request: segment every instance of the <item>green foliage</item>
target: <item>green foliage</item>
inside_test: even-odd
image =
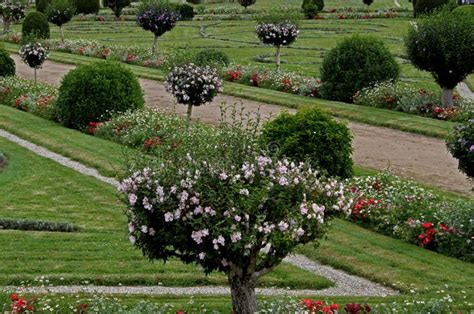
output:
[[[37,0],[35,1],[36,5],[36,11],[43,13],[45,13],[47,7],[51,2],[51,0]]]
[[[470,16],[471,19],[474,19],[474,5],[461,5],[453,9],[452,14],[463,14],[469,16]]]
[[[180,19],[183,20],[192,20],[194,17],[194,9],[191,5],[187,4],[177,4],[176,8],[180,15]]]
[[[315,4],[316,4],[319,11],[322,11],[324,9],[325,3],[324,5],[324,0],[315,0]]]
[[[306,18],[311,19],[318,14],[319,10],[315,0],[303,0],[302,7],[303,12]]]
[[[115,16],[118,18],[121,16],[123,8],[124,8],[130,5],[131,1],[132,0],[104,0],[104,6],[106,6],[113,10]]]
[[[22,37],[29,37],[29,38],[33,37],[39,39],[50,39],[50,28],[46,17],[43,13],[39,12],[31,11],[26,17],[23,22],[22,27]]]
[[[448,149],[453,156],[458,160],[458,168],[468,176],[474,179],[474,111],[472,111],[469,118],[460,125],[455,127],[450,135],[447,140],[447,145]]]
[[[100,7],[100,0],[74,0],[74,5],[76,8],[76,12],[79,14],[95,14],[99,13]]]
[[[287,10],[283,8],[276,8],[272,10],[258,15],[255,17],[257,24],[275,24],[290,23],[294,25],[299,26],[299,21],[301,18],[301,14],[297,11]]]
[[[238,0],[239,4],[245,8],[246,10],[247,8],[247,7],[252,5],[255,4],[256,0]]]
[[[74,15],[76,9],[73,4],[72,0],[52,0],[51,4],[47,7],[46,12],[47,19],[52,23],[60,27],[70,21]]]
[[[230,62],[229,57],[223,52],[219,50],[213,49],[205,49],[207,50],[202,50],[197,53],[194,58],[194,63],[200,66],[204,66],[206,65],[220,67],[227,66]]]
[[[14,76],[15,74],[16,68],[14,60],[10,57],[10,55],[7,51],[2,48],[0,48],[0,77],[10,76]]]
[[[18,219],[0,218],[0,230],[4,229],[15,230],[39,231],[56,232],[76,232],[80,230],[77,227],[70,223],[64,222],[55,222],[36,220],[22,219]]]
[[[432,12],[436,9],[442,6],[447,4],[449,0],[417,0],[415,5],[414,6],[414,12],[415,16],[417,16],[421,14],[428,14]]]
[[[0,170],[5,167],[7,163],[7,159],[6,155],[2,152],[0,150]]]
[[[399,67],[396,61],[384,43],[379,39],[372,37],[355,35],[342,41],[325,56],[321,69],[321,77],[322,81],[321,92],[323,98],[348,102],[351,102],[355,93],[363,88],[379,82],[390,80],[396,80],[399,75]]]
[[[370,6],[373,2],[373,0],[363,0],[363,3],[367,5],[368,6]]]
[[[280,157],[284,156],[295,161],[304,161],[308,159],[314,167],[326,172],[331,176],[337,176],[345,178],[351,177],[353,173],[353,163],[351,159],[352,148],[351,145],[352,136],[348,128],[344,123],[338,122],[331,118],[328,114],[316,109],[307,109],[298,111],[295,115],[284,112],[275,119],[265,124],[262,133],[262,140],[269,150],[275,153]]]
[[[143,93],[137,79],[130,70],[117,63],[109,62],[95,62],[90,64],[77,67],[76,69],[70,71],[63,79],[60,86],[57,104],[58,116],[59,121],[66,126],[83,130],[91,122],[99,122],[108,120],[114,112],[122,112],[142,108],[144,104]]]
[[[443,88],[452,89],[474,71],[474,33],[472,30],[472,17],[464,14],[454,14],[446,9],[418,20],[416,25],[411,26],[405,41],[408,58],[419,69],[431,72],[437,83]]]

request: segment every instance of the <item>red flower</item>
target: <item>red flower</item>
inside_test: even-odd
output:
[[[260,84],[262,79],[259,77],[258,73],[253,73],[250,79],[250,80],[253,86],[254,86],[258,87]]]
[[[132,54],[128,54],[126,59],[127,60],[125,61],[130,63],[135,61],[136,57]]]
[[[161,138],[157,136],[150,138],[144,141],[144,149],[146,150],[150,150],[159,146],[160,144],[161,146]]]
[[[87,133],[93,135],[94,135],[97,129],[102,123],[100,122],[89,122],[87,129]]]
[[[339,305],[337,304],[331,304],[330,307],[330,309],[334,311],[338,311],[339,307]]]
[[[424,229],[428,229],[433,227],[433,223],[429,222],[425,222],[421,224],[421,227]]]
[[[313,307],[313,301],[310,299],[304,299],[303,302],[303,304],[307,307],[309,311],[311,311]]]
[[[349,314],[359,314],[361,310],[362,309],[360,304],[353,303],[351,304],[346,304],[344,310]]]
[[[237,70],[228,70],[225,76],[226,79],[232,82],[236,81],[237,80],[241,77],[242,74],[241,71]]]
[[[13,301],[17,301],[19,298],[20,297],[16,294],[14,293],[10,295],[10,300]]]

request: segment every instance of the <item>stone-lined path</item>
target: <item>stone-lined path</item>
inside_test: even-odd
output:
[[[334,282],[335,286],[330,288],[319,290],[312,290],[308,289],[298,290],[292,290],[276,288],[261,288],[257,289],[257,293],[261,295],[288,295],[292,296],[305,295],[342,296],[385,296],[398,294],[398,292],[391,289],[357,276],[350,275],[340,270],[335,269],[329,266],[317,263],[301,255],[293,255],[286,258],[285,262],[327,278]],[[17,289],[18,292],[39,293],[93,293],[116,294],[137,294],[160,295],[195,295],[199,294],[212,295],[230,295],[230,290],[228,287],[216,286],[182,287],[146,286],[77,286],[28,287],[24,288],[9,287],[5,287],[5,290]],[[65,167],[72,169],[84,175],[91,176],[105,183],[118,187],[119,183],[114,179],[101,176],[96,169],[91,168],[29,142],[0,128],[0,136],[29,150],[36,154],[54,161]]]
[[[444,140],[410,133],[387,128],[371,126],[366,124],[351,122],[349,126],[354,134],[353,146],[354,150],[353,157],[355,163],[360,166],[379,170],[390,168],[396,175],[442,188],[446,190],[465,194],[474,197],[474,192],[465,175],[458,171],[457,162],[447,151]],[[193,117],[207,123],[216,123],[220,118],[219,105],[223,102],[230,104],[237,104],[237,107],[244,106],[247,112],[256,112],[259,108],[262,116],[267,117],[272,114],[277,114],[283,110],[288,110],[283,107],[220,94],[213,103],[198,107],[193,109]],[[148,106],[171,110],[176,107],[177,112],[184,115],[186,108],[180,105],[175,106],[172,97],[166,92],[162,83],[155,80],[139,79],[145,94],[145,99]],[[58,84],[63,76],[75,66],[47,61],[42,69],[38,71],[38,79],[53,84]],[[16,62],[18,75],[31,79],[33,78],[33,71],[20,61],[18,55],[12,55]]]

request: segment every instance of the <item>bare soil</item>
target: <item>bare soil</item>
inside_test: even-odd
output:
[[[468,181],[467,177],[458,171],[456,160],[449,155],[443,140],[382,127],[377,127],[359,123],[352,122],[348,123],[354,135],[353,146],[353,158],[356,165],[377,170],[383,170],[388,168],[394,173],[402,177],[440,188],[448,191],[455,192],[474,197],[473,185]],[[216,123],[221,117],[219,106],[223,103],[230,105],[236,104],[238,108],[244,107],[245,112],[255,113],[258,109],[262,117],[268,117],[277,114],[283,110],[288,110],[283,107],[220,94],[211,104],[193,108],[193,117],[205,123]],[[144,79],[139,80],[144,91],[146,104],[151,107],[157,107],[177,112],[184,115],[187,107],[174,103],[173,98],[166,92],[162,82]],[[48,61],[38,73],[39,80],[54,84],[59,84],[62,77],[75,66]],[[33,71],[20,61],[18,56],[14,55],[17,66],[17,74],[26,78],[33,79]]]

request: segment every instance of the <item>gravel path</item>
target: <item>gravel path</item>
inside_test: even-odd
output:
[[[353,146],[354,150],[353,157],[355,163],[360,166],[377,170],[382,170],[390,168],[392,172],[403,177],[435,186],[450,191],[460,193],[474,197],[474,192],[466,176],[457,170],[457,162],[447,151],[444,141],[440,139],[409,133],[387,128],[371,126],[366,124],[351,122],[349,126],[354,134]],[[272,105],[220,94],[211,104],[198,107],[193,109],[193,117],[207,123],[216,123],[220,118],[219,106],[223,101],[227,104],[234,104],[238,107],[244,106],[246,112],[256,112],[258,109],[263,117],[277,114],[283,110],[288,110],[280,106]],[[175,106],[172,97],[166,92],[162,83],[153,80],[139,79],[145,94],[145,99],[148,106],[158,107],[168,110],[172,110],[176,107],[177,112],[184,115],[187,107],[181,105]],[[61,78],[75,66],[47,61],[42,69],[38,71],[38,79],[53,84],[59,84]],[[20,61],[18,55],[12,55],[16,62],[18,75],[28,78],[33,78],[33,71]]]
[[[61,155],[55,153],[51,151],[27,141],[0,128],[0,136],[13,142],[41,156],[52,160],[64,166],[72,169],[82,174],[93,177],[101,181],[112,185],[118,188],[119,184],[115,179],[102,176],[97,170],[86,166]]]
[[[267,288],[257,289],[257,293],[261,295],[314,295],[337,296],[345,295],[360,296],[382,296],[399,294],[397,291],[387,288],[360,277],[349,275],[344,272],[325,265],[314,262],[302,255],[293,255],[286,258],[285,262],[327,278],[336,283],[335,287],[321,290],[292,290],[273,288]],[[81,292],[96,293],[118,294],[183,295],[208,294],[210,295],[221,294],[229,295],[230,291],[228,287],[213,287],[209,286],[197,287],[164,287],[160,286],[150,287],[124,286],[109,287],[105,286],[56,286],[52,287],[35,287],[25,288],[24,292],[41,293],[77,293]],[[84,175],[91,176],[105,183],[118,187],[119,183],[116,180],[102,176],[94,169],[86,166],[34,144],[20,138],[4,130],[0,129],[0,136],[25,148],[41,156],[52,160],[66,167],[74,170]]]
[[[474,101],[474,92],[472,92],[467,84],[463,82],[460,82],[457,87],[458,90],[461,97],[469,100]]]

